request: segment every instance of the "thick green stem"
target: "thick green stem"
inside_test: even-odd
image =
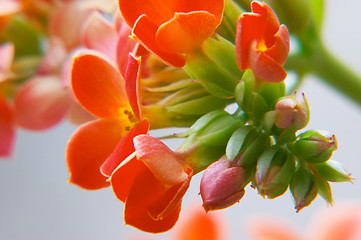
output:
[[[310,40],[310,37],[307,40],[301,41],[305,48],[301,53],[290,57],[286,63],[285,68],[295,70],[299,73],[303,74],[308,72],[313,74],[336,89],[361,106],[361,77],[354,72],[347,66],[330,53],[318,38]]]

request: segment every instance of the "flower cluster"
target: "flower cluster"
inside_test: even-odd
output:
[[[249,183],[262,196],[272,199],[282,195],[289,189],[293,197],[297,211],[310,204],[319,193],[329,204],[333,202],[329,182],[352,181],[340,162],[329,160],[337,146],[336,137],[324,131],[314,130],[301,131],[307,126],[310,116],[308,104],[304,94],[299,99],[295,90],[286,88],[287,64],[290,48],[290,34],[301,37],[300,28],[310,31],[317,27],[315,23],[288,30],[279,20],[272,8],[264,2],[252,1],[250,5],[244,5],[244,1],[222,0],[167,0],[151,0],[118,1],[118,6],[111,0],[106,4],[102,1],[54,1],[36,0],[30,1],[7,1],[5,10],[0,13],[0,156],[9,156],[13,146],[16,126],[34,130],[48,129],[66,116],[81,126],[71,136],[66,149],[66,161],[70,175],[69,182],[89,190],[111,187],[116,197],[125,204],[124,217],[125,223],[147,232],[158,233],[170,230],[178,220],[183,198],[194,175],[205,170],[199,187],[205,212],[226,208],[238,202],[245,194],[245,188]],[[185,138],[178,150],[172,150],[159,138],[152,136],[152,130],[172,127],[186,128],[185,132],[166,136]],[[16,41],[25,32],[18,29],[27,30],[28,43]],[[237,109],[232,113],[224,109],[231,105]]]

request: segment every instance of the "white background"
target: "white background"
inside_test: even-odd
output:
[[[0,240],[48,240],[77,240],[81,239],[94,240],[105,239],[109,240],[130,239],[135,236],[151,239],[167,239],[168,234],[156,235],[143,234],[129,226],[124,226],[123,217],[123,204],[117,200],[110,189],[106,189],[95,191],[85,191],[73,185],[67,184],[68,174],[64,158],[64,151],[67,140],[75,129],[71,124],[65,123],[52,130],[40,133],[34,132],[18,131],[15,153],[11,160],[0,160]],[[345,98],[335,91],[313,77],[308,77],[301,90],[306,94],[311,110],[311,120],[308,128],[320,128],[334,133],[337,137],[339,149],[333,154],[333,159],[342,162],[352,174],[355,179],[354,184],[348,183],[340,183],[332,184],[333,194],[336,204],[346,199],[361,200],[361,108]],[[341,59],[361,75],[361,13],[361,1],[355,0],[325,0],[326,6],[324,29],[324,39],[328,47]],[[309,206],[296,215],[291,197],[288,193],[274,200],[265,200],[257,194],[255,190],[247,188],[244,198],[237,204],[223,211],[228,219],[230,239],[244,239],[244,225],[249,217],[258,214],[266,214],[277,215],[298,226],[301,230],[305,227],[316,210],[327,207],[326,203],[320,196]],[[200,174],[194,178],[184,200],[183,212],[186,212],[187,207],[194,199],[198,199]],[[175,149],[178,142],[174,142],[171,148]]]

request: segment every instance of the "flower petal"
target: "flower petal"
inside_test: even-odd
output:
[[[251,49],[249,58],[250,62],[249,61],[250,67],[255,75],[255,76],[264,81],[269,82],[278,82],[282,81],[286,78],[287,74],[283,67],[277,62],[265,53],[265,52],[255,49],[254,45]],[[255,41],[254,44],[255,46]]]
[[[66,151],[66,158],[68,167],[70,174],[69,182],[86,189],[97,189],[109,186],[109,182],[106,182],[107,177],[101,174],[100,168],[104,161],[108,158],[123,136],[125,135],[126,131],[122,122],[108,119],[100,119],[98,120],[92,121],[82,126],[73,134],[68,143]]]
[[[136,58],[131,54],[129,54],[129,58],[127,67],[124,78],[125,80],[125,85],[128,98],[133,111],[135,115],[138,119],[141,119],[141,109],[140,107],[141,103],[141,99],[139,87],[141,78],[140,65],[141,60],[140,58]]]
[[[175,206],[172,212],[164,218],[159,220],[155,220],[149,215],[147,207],[162,197],[166,190],[163,184],[158,181],[154,176],[148,169],[144,169],[135,179],[128,196],[126,200],[125,207],[124,217],[125,223],[135,227],[143,231],[155,233],[163,232],[168,230],[172,228],[175,224],[178,219],[180,211],[181,206],[180,202],[177,206]]]
[[[214,15],[205,11],[195,11],[188,13],[176,13],[174,17],[169,21],[161,25],[158,30],[156,36],[156,41],[159,47],[163,50],[167,52],[180,54],[189,53],[200,46],[201,44],[213,34],[217,26],[217,21]],[[180,44],[179,39],[183,39]]]
[[[149,135],[139,135],[133,139],[136,152],[138,160],[143,161],[158,180],[164,184],[171,185],[175,185],[184,182],[188,177],[187,173],[184,170],[183,164],[181,160],[177,158],[176,154],[170,149],[162,142],[156,138]]]
[[[276,61],[281,65],[285,63],[289,53],[289,36],[288,31],[285,25],[281,25],[279,29],[279,30],[274,37],[275,42],[274,45],[266,50],[265,53]]]
[[[15,49],[14,44],[10,43],[5,43],[0,46],[0,82],[6,79],[8,75],[9,75],[11,70],[11,66],[13,61]]]
[[[15,97],[15,101],[16,121],[18,126],[28,129],[35,130],[41,130],[49,128],[55,125],[64,119],[69,110],[71,101],[68,89],[61,88],[60,80],[55,77],[48,76],[50,77],[36,77],[28,81],[21,86]]]
[[[134,127],[130,132],[125,135],[116,147],[112,154],[109,157],[104,163],[101,167],[101,172],[106,176],[110,176],[112,173],[122,161],[135,151],[133,140],[134,137],[141,134],[147,134],[149,130],[149,120],[145,119],[136,125]]]
[[[125,108],[129,108],[129,104],[125,89],[124,81],[118,71],[109,63],[104,59],[95,55],[90,54],[86,54],[77,57],[74,59],[72,73],[72,86],[75,96],[83,107],[96,116],[103,118],[110,118],[119,117],[121,113],[120,109]]]
[[[174,186],[168,189],[166,193],[154,203],[149,206],[148,211],[152,218],[156,220],[159,220],[164,218],[170,214],[174,209],[176,207],[180,204],[184,195],[189,187],[191,179],[192,179],[193,171],[190,167],[187,170],[188,177],[184,182]]]
[[[14,145],[15,137],[15,131],[14,110],[13,108],[4,96],[0,93],[0,140],[1,138],[0,145],[0,157],[9,157],[12,153]]]
[[[157,43],[155,37],[157,33],[158,26],[151,22],[149,18],[145,15],[141,15],[136,22],[133,28],[133,38],[137,39],[144,46],[150,51],[157,55],[164,61],[169,64],[173,65],[175,67],[183,67],[186,62],[185,56],[173,53],[169,53],[162,50]]]
[[[86,26],[84,30],[84,35],[83,37],[84,45],[88,48],[97,50],[103,53],[111,59],[115,61],[116,57],[116,47],[118,38],[116,29],[108,22],[97,12],[96,12],[90,16]]]

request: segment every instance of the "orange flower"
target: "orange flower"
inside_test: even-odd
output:
[[[164,1],[160,0],[135,0],[133,1],[119,0],[119,7],[123,17],[127,23],[133,30],[133,36],[146,47],[166,62],[176,67],[180,67],[184,66],[186,59],[185,54],[189,53],[197,48],[208,38],[212,35],[222,19],[224,4],[224,0],[201,0],[197,1],[187,0],[183,1],[173,0]]]
[[[182,198],[189,186],[193,171],[189,168],[185,169],[182,159],[177,153],[172,151],[163,143],[154,137],[147,135],[139,135],[133,138],[135,151],[114,170],[110,178],[110,182],[114,192],[119,200],[125,203],[125,210],[124,215],[125,223],[133,226],[143,231],[155,233],[163,232],[172,228],[178,219],[180,211]],[[114,155],[122,154],[123,149],[119,148],[118,151],[114,151]],[[119,157],[114,158],[109,158],[108,162],[119,159]]]
[[[126,135],[135,135],[148,133],[149,125],[147,120],[140,122],[141,116],[138,107],[137,97],[128,99],[126,91],[125,82],[116,68],[103,58],[96,55],[88,54],[75,57],[72,70],[72,86],[75,96],[81,105],[92,114],[99,118],[80,127],[73,135],[68,143],[66,155],[69,169],[71,175],[69,181],[82,187],[88,189],[97,189],[109,186],[107,179],[100,171],[100,167]],[[133,91],[137,91],[136,83],[127,88],[129,92]],[[137,96],[136,92],[130,96]]]
[[[289,36],[288,31],[285,25],[280,25],[278,18],[271,8],[263,2],[261,3],[254,1],[251,4],[252,13],[244,13],[239,17],[236,32],[236,52],[238,65],[241,70],[249,69],[250,68],[259,79],[269,82],[279,82],[285,79],[286,73],[282,66],[286,61],[289,51]]]

